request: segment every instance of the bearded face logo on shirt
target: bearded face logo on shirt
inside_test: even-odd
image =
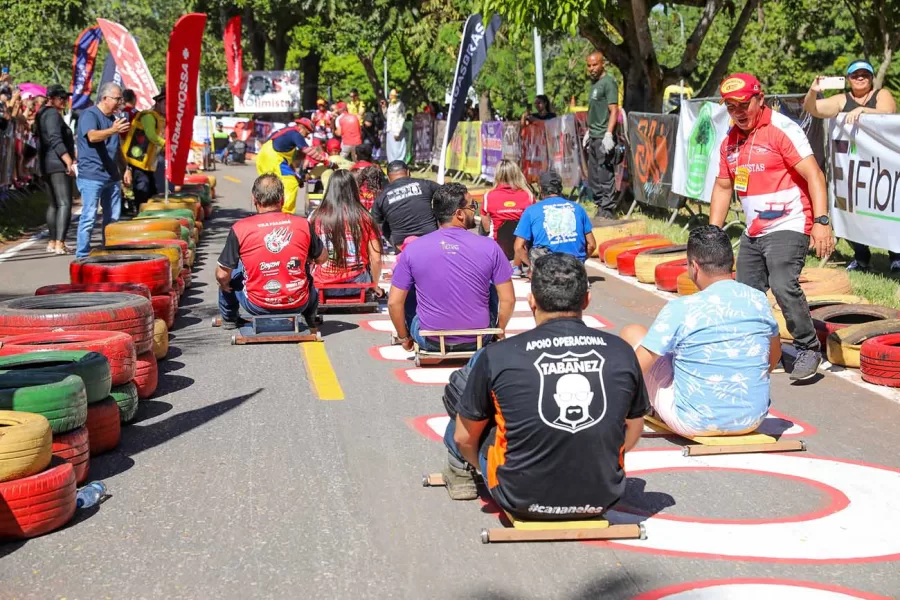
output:
[[[265,246],[270,253],[278,253],[286,247],[290,243],[293,234],[288,227],[282,227],[271,230],[264,238]]]

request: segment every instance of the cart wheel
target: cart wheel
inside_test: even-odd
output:
[[[422,483],[423,487],[429,487],[429,478],[427,474],[424,474],[422,478]]]
[[[640,523],[639,526],[640,533],[639,538],[641,540],[645,540],[647,539],[646,528],[644,523]]]
[[[232,335],[231,340],[231,345],[236,345],[236,335]]]
[[[483,528],[481,531],[481,535],[480,536],[482,544],[489,544],[490,542],[489,530]]]
[[[416,353],[414,360],[416,368],[421,367],[421,363],[420,356],[417,354]]]

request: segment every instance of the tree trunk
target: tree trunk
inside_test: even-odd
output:
[[[266,38],[265,34],[257,25],[252,8],[248,5],[245,10],[242,22],[247,32],[247,38],[249,42],[249,48],[255,70],[265,70],[266,48]]]
[[[318,83],[321,67],[322,56],[319,52],[311,50],[306,56],[301,59],[300,66],[302,73],[303,88],[302,93],[302,106],[305,108],[315,107],[318,96],[319,96]]]
[[[285,70],[286,66],[286,59],[290,46],[290,42],[287,35],[287,31],[283,26],[279,25],[276,29],[274,39],[269,39],[268,44],[273,60],[273,70]]]
[[[376,107],[382,99],[385,99],[385,90],[383,90],[379,77],[378,71],[374,68],[374,55],[366,55],[358,52],[357,56],[361,63],[365,71],[367,77],[376,97]]]
[[[751,17],[757,10],[760,0],[747,0],[733,28],[725,45],[706,82],[698,94],[698,97],[709,97],[715,95],[723,78],[727,75],[730,61],[739,46],[744,32]]]
[[[490,106],[490,92],[486,90],[479,95],[479,119],[482,123],[487,122],[492,120]]]
[[[885,34],[884,46],[882,56],[882,60],[875,77],[873,81],[874,89],[878,90],[883,87],[884,81],[892,59],[893,50],[890,46],[890,35]]]

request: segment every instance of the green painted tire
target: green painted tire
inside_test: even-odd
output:
[[[119,407],[121,423],[126,424],[131,422],[135,417],[138,407],[138,398],[137,387],[130,382],[124,385],[113,387],[111,391],[110,396],[115,400]]]
[[[171,218],[188,219],[190,224],[188,227],[192,229],[195,225],[195,218],[192,210],[186,209],[168,209],[170,210],[151,211],[147,211],[137,214],[138,218],[147,217],[158,217],[162,218],[167,217]]]
[[[0,372],[14,372],[57,371],[79,376],[83,380],[88,404],[101,401],[109,395],[112,384],[111,369],[107,358],[98,352],[80,351],[55,350],[51,351],[32,352],[0,357]]]
[[[186,227],[182,226],[181,225],[180,230],[181,239],[187,242],[192,241],[192,230]]]
[[[87,418],[88,405],[84,384],[80,377],[63,372],[47,370],[48,371],[17,371],[0,373],[0,410],[13,410],[44,415],[50,423],[51,429],[54,434],[69,432],[85,425]]]

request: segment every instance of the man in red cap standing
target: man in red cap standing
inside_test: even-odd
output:
[[[754,75],[736,72],[721,83],[720,92],[733,123],[720,149],[720,167],[711,198],[710,223],[722,228],[734,191],[741,201],[748,225],[741,239],[737,263],[737,281],[764,292],[771,289],[783,312],[797,352],[791,379],[804,380],[814,376],[822,359],[819,344],[799,278],[808,250],[813,247],[820,258],[833,252],[835,242],[829,221],[825,178],[815,159],[806,135],[796,122],[764,105],[762,86]]]
[[[350,158],[354,163],[357,159],[356,154],[356,147],[362,143],[362,133],[360,120],[354,115],[349,113],[347,105],[343,102],[339,102],[336,106],[338,115],[335,121],[335,135],[341,138],[342,148],[341,155],[346,158]]]

